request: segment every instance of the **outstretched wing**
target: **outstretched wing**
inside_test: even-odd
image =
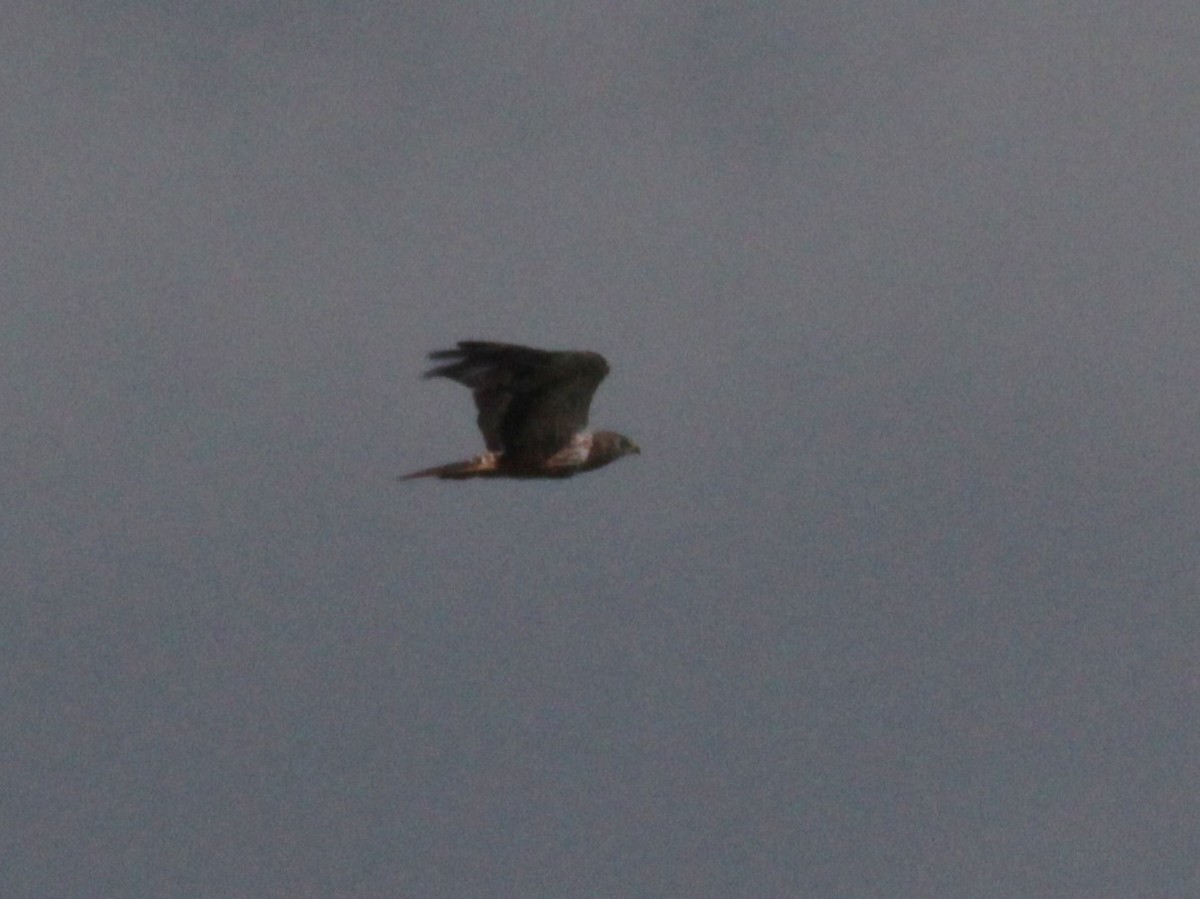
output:
[[[446,377],[472,388],[478,412],[478,425],[490,451],[503,451],[507,459],[520,462],[542,462],[567,445],[573,436],[586,427],[592,396],[609,370],[605,359],[595,352],[545,351],[522,346],[480,341],[461,341],[455,349],[431,353],[429,358],[446,363],[427,371],[424,377]]]

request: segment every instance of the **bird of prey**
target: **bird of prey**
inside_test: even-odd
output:
[[[432,352],[428,358],[443,363],[424,373],[426,378],[445,377],[471,388],[487,451],[468,460],[432,467],[404,475],[401,480],[428,477],[459,480],[477,477],[562,478],[601,467],[641,449],[627,437],[610,431],[586,432],[591,397],[609,370],[606,360],[598,353],[579,351],[547,351],[518,345],[481,341],[460,341],[455,349]]]

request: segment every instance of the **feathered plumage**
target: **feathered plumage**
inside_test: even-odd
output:
[[[599,468],[625,455],[641,452],[631,439],[613,432],[588,433],[586,429],[592,397],[609,370],[606,360],[598,353],[582,351],[546,351],[518,345],[479,341],[461,341],[455,349],[431,352],[430,359],[442,363],[425,373],[425,378],[446,377],[472,389],[487,452],[471,459],[416,471],[401,478],[437,477],[449,480],[482,477],[558,478]]]

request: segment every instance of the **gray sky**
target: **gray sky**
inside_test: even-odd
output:
[[[1191,897],[1200,893],[1200,504],[1196,478],[1200,425],[1200,18],[1194,4],[882,2],[767,4],[265,2],[20,4],[0,33],[2,304],[0,662],[3,812],[3,896]],[[455,384],[419,381],[425,353],[468,337],[603,351],[613,368],[593,407],[593,422],[634,436],[644,455],[565,483],[395,483],[394,475],[478,451],[469,395]]]

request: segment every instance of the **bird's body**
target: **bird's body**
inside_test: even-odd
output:
[[[593,352],[540,350],[517,345],[478,341],[461,341],[456,349],[430,353],[430,358],[444,363],[426,372],[425,377],[446,377],[472,388],[487,451],[468,460],[428,468],[403,476],[402,480],[426,477],[461,480],[477,477],[562,478],[599,468],[625,455],[641,452],[630,439],[610,431],[590,432],[585,430],[592,396],[609,369],[603,357]]]

